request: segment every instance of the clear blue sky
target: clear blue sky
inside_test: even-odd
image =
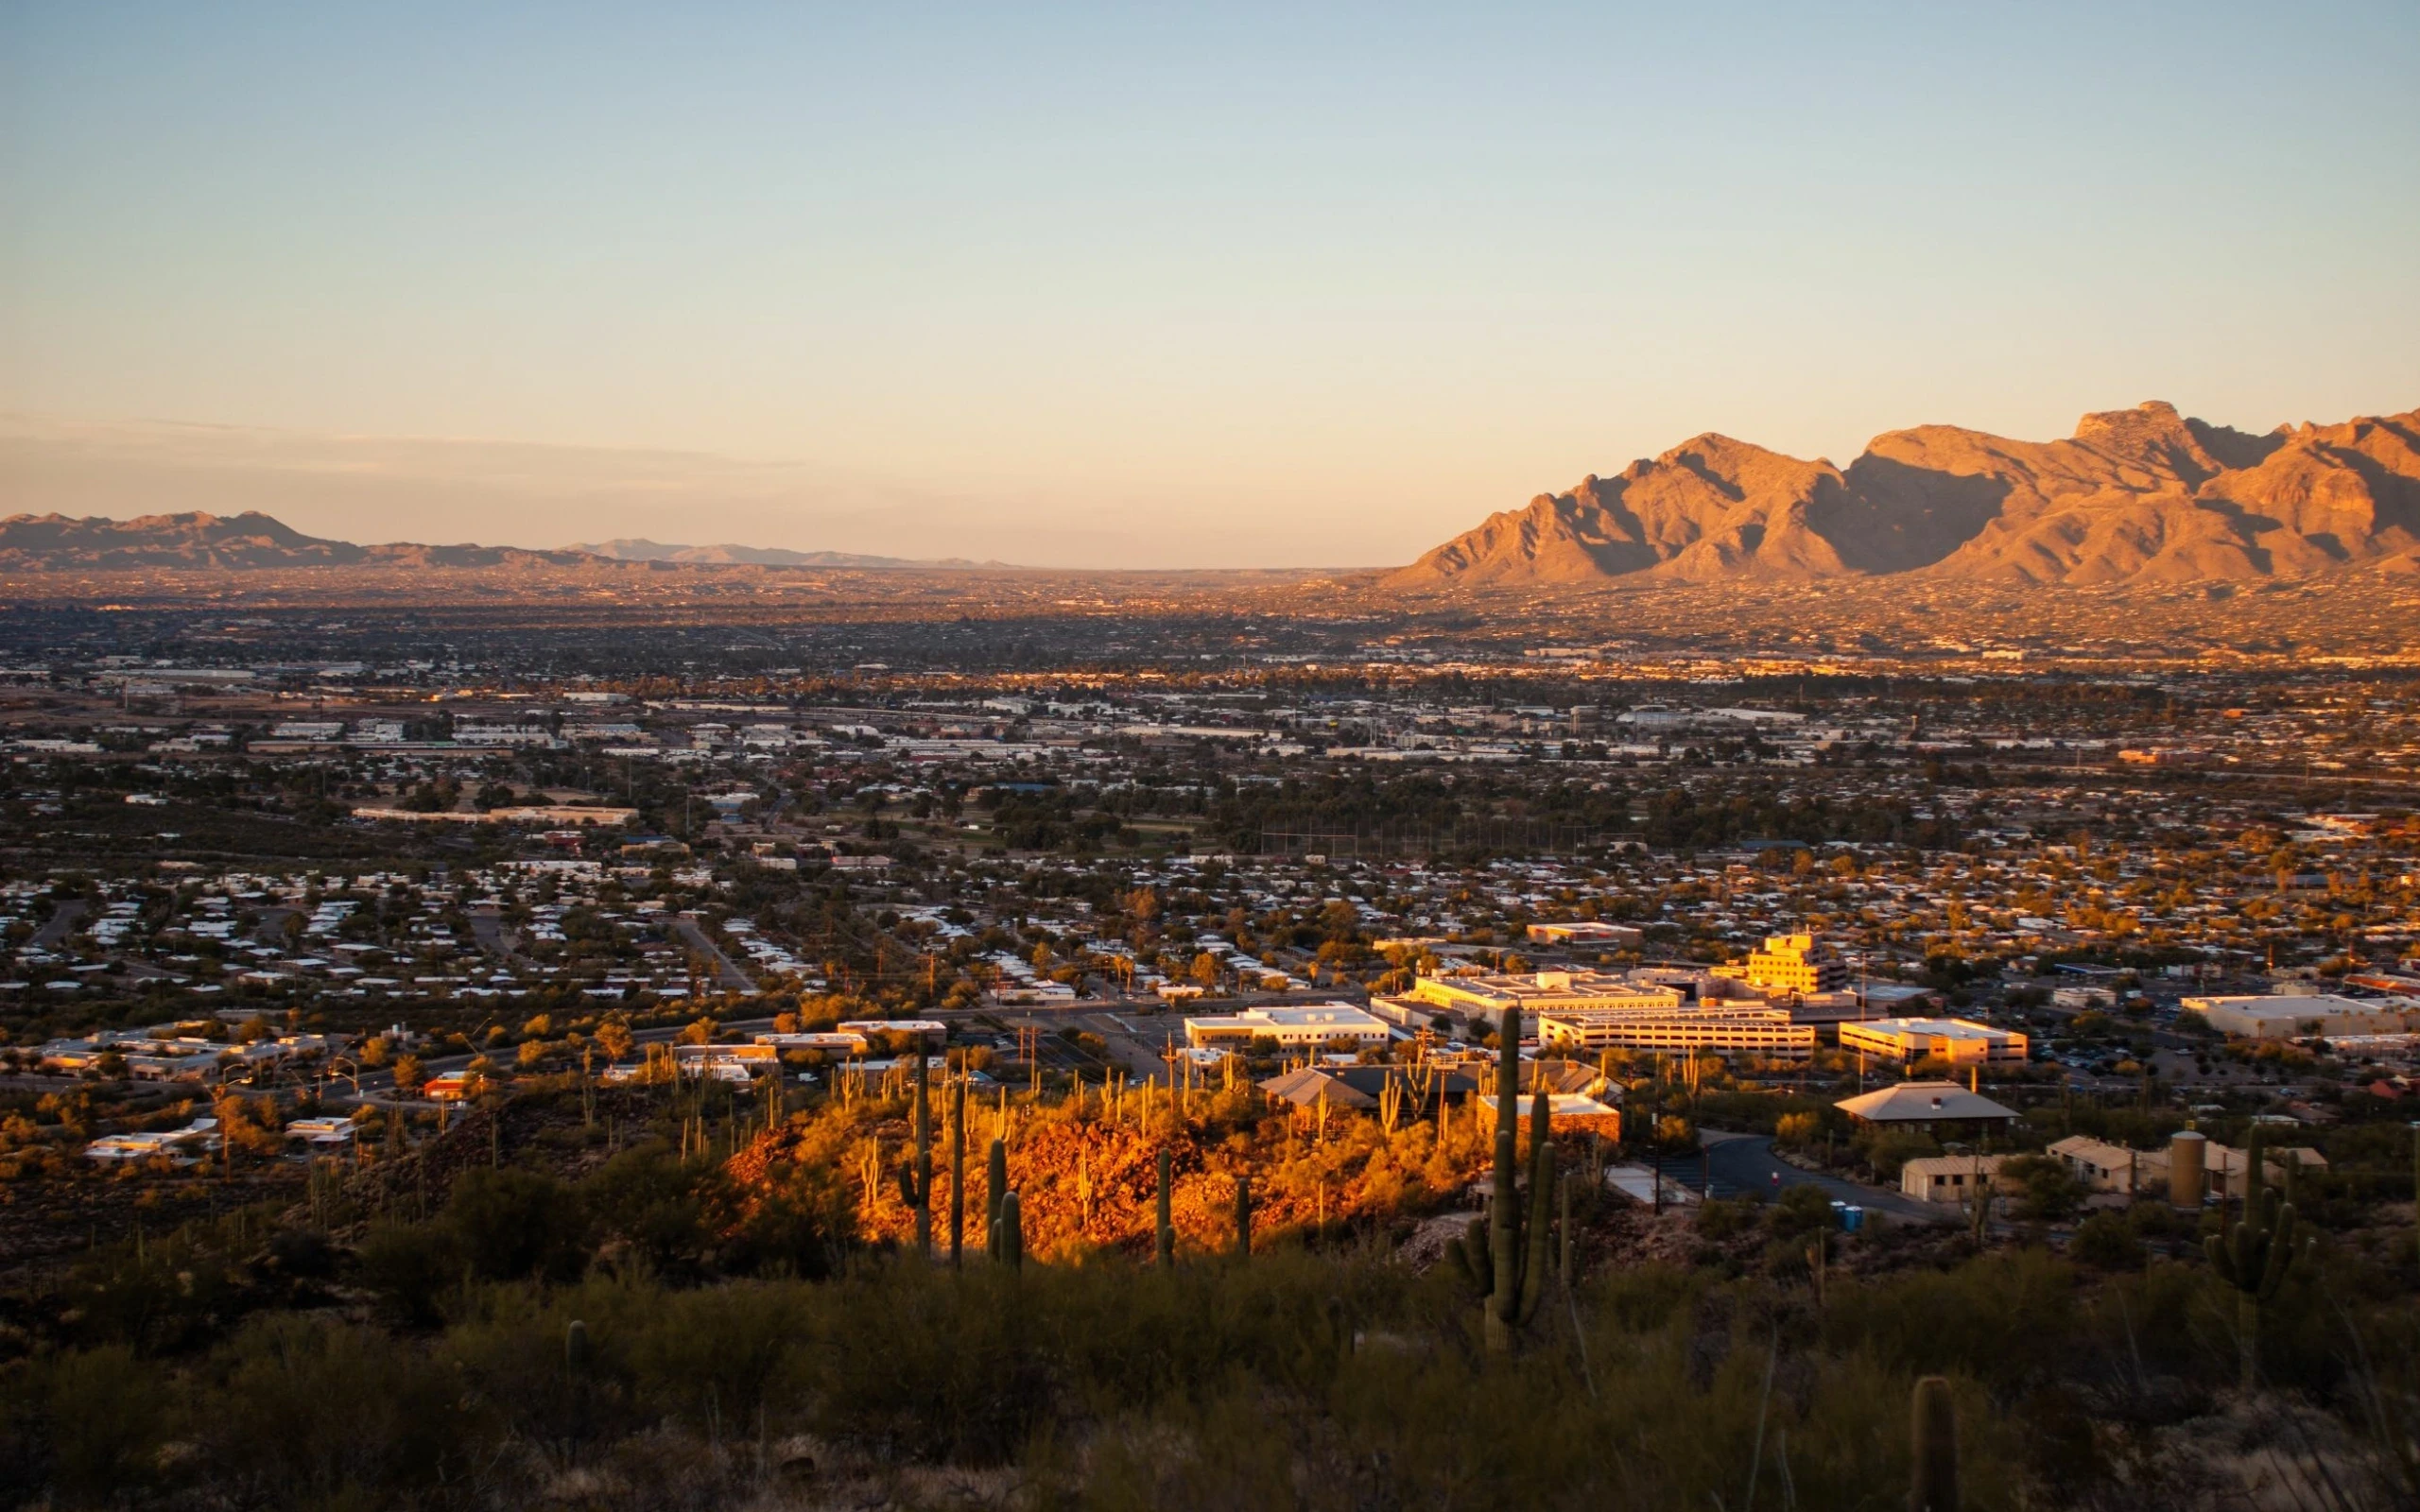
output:
[[[110,513],[257,501],[333,534],[552,543],[618,534],[1095,564],[1397,562],[1484,515],[1710,429],[1844,462],[1875,431],[1945,421],[2032,437],[2066,434],[2080,412],[2157,398],[2249,429],[2420,405],[2420,5],[1117,7],[19,4],[0,11],[0,507]]]

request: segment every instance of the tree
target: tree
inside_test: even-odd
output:
[[[596,1042],[611,1060],[618,1062],[627,1058],[634,1048],[635,1039],[626,1021],[617,1016],[603,1021],[597,1027],[595,1037]]]
[[[2048,1156],[2019,1156],[2005,1162],[1998,1173],[2002,1180],[2019,1189],[2014,1211],[2019,1219],[2041,1222],[2059,1222],[2070,1217],[2081,1209],[2087,1192],[2084,1185],[2063,1161]]]
[[[394,1065],[394,1084],[399,1091],[417,1091],[426,1081],[426,1074],[421,1058],[417,1055],[406,1054],[397,1058]]]

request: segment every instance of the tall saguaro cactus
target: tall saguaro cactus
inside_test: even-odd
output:
[[[1172,1266],[1174,1262],[1175,1237],[1172,1222],[1171,1153],[1164,1146],[1158,1153],[1155,1235],[1156,1263],[1163,1268]]]
[[[900,1186],[904,1202],[915,1214],[915,1239],[919,1254],[928,1262],[933,1253],[931,1127],[925,1058],[919,1048],[914,1083],[914,1152],[912,1162],[901,1168]]]
[[[1240,1260],[1249,1258],[1251,1253],[1253,1209],[1249,1176],[1238,1176],[1235,1194],[1233,1244],[1235,1256]]]
[[[1491,1351],[1509,1352],[1542,1303],[1550,1261],[1555,1156],[1550,1137],[1549,1102],[1542,1085],[1532,1099],[1530,1211],[1524,1222],[1518,1191],[1519,1009],[1507,1007],[1500,1031],[1491,1211],[1484,1226],[1475,1219],[1461,1244],[1449,1250],[1458,1267],[1483,1297],[1484,1338]]]
[[[2297,1243],[2297,1210],[2266,1186],[2262,1130],[2256,1124],[2248,1141],[2244,1208],[2241,1218],[2220,1234],[2204,1238],[2205,1253],[2214,1270],[2237,1293],[2240,1387],[2249,1393],[2258,1376],[2258,1328],[2261,1304],[2274,1298],[2292,1264],[2310,1254],[2314,1242],[2306,1238]]]
[[[1013,1191],[1003,1194],[1000,1205],[1000,1219],[995,1254],[1012,1271],[1021,1271],[1024,1255],[1020,1199]]]
[[[1954,1407],[1947,1380],[1934,1375],[1916,1382],[1911,1403],[1911,1476],[1908,1512],[1957,1512],[1960,1505],[1959,1463]]]
[[[996,1138],[991,1143],[987,1167],[987,1253],[994,1261],[1003,1259],[1001,1241],[1004,1203],[1008,1194],[1006,1145],[1004,1141]]]
[[[960,1266],[964,1233],[965,1199],[965,1131],[967,1087],[966,1077],[961,1075],[953,1082],[949,1162],[950,1167],[949,1246],[950,1263],[954,1268]]]

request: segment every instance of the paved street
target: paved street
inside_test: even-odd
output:
[[[1727,1199],[1754,1190],[1770,1197],[1785,1187],[1811,1184],[1824,1189],[1833,1198],[1907,1221],[1934,1223],[1950,1221],[1944,1210],[1881,1188],[1870,1187],[1837,1177],[1806,1171],[1782,1160],[1772,1151],[1771,1137],[1707,1130],[1702,1134],[1703,1158],[1668,1158],[1660,1163],[1668,1180],[1683,1183],[1694,1191],[1704,1191],[1710,1172],[1712,1196]]]

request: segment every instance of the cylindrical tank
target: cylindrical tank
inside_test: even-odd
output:
[[[2172,1136],[2169,1163],[2169,1190],[2170,1204],[2178,1209],[2199,1211],[2205,1193],[2206,1138],[2194,1130],[2182,1130]]]

